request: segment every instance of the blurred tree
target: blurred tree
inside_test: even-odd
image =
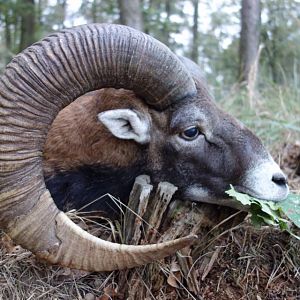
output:
[[[9,6],[7,5],[6,5],[5,1],[0,1],[0,10],[1,14],[0,15],[1,25],[3,26],[4,30],[4,37],[5,45],[7,49],[11,49],[12,47],[12,43],[11,25],[12,21],[11,10]]]
[[[19,0],[19,9],[21,19],[20,40],[19,51],[21,51],[28,46],[32,44],[35,40],[35,5],[34,0]]]
[[[242,0],[241,15],[241,22],[240,45],[240,61],[239,80],[248,82],[250,74],[254,67],[258,52],[259,44],[260,31],[261,15],[260,0]]]
[[[66,10],[67,0],[57,0],[56,9],[57,24],[58,30],[61,30],[66,27],[65,26],[64,24],[66,17]]]
[[[45,4],[41,3],[43,11],[43,13],[40,17],[42,21],[42,23],[40,29],[41,33],[43,36],[55,30],[61,30],[65,28],[66,15],[67,5],[67,0],[56,0],[56,2],[51,5],[47,5],[47,1]],[[42,0],[39,1],[43,2]]]
[[[58,6],[59,1],[56,2],[56,4],[50,5],[48,0],[34,0],[35,2],[35,36],[36,40],[38,40],[43,37],[49,33],[53,31],[54,21],[55,18],[56,20],[57,18],[58,22],[62,22],[60,17],[52,17],[52,15],[56,13],[54,13],[54,6],[55,8],[57,4]],[[66,10],[67,4],[66,2],[65,6],[65,10]]]
[[[165,0],[160,1],[158,0],[143,0],[144,31],[149,34],[153,36],[165,44],[169,47],[174,51],[182,48],[182,44],[174,39],[177,37],[175,36],[180,34],[184,39],[182,32],[183,30],[188,28],[188,24],[187,20],[188,16],[184,12],[184,5],[190,1],[176,0],[177,1]]]
[[[173,8],[172,1],[170,0],[165,0],[162,7],[163,7],[163,13],[165,16],[165,22],[162,23],[162,27],[160,39],[165,45],[170,46],[170,41],[171,27],[171,23],[170,18],[173,12]]]
[[[199,10],[199,0],[193,0],[194,11],[193,18],[193,23],[192,34],[193,32],[192,48],[191,57],[193,61],[198,62],[199,56],[199,30],[198,26]]]
[[[19,49],[19,27],[20,23],[19,8],[19,3],[16,1],[12,1],[0,0],[0,28],[3,28],[3,34],[1,38],[1,45],[5,48],[1,48],[1,57],[4,64],[8,62],[12,57]]]
[[[240,17],[240,0],[231,0],[212,6],[209,0],[206,5],[201,7],[202,10],[207,9],[208,15],[209,22],[207,25],[207,20],[199,19],[199,62],[205,72],[208,79],[215,86],[219,86],[224,92],[224,88],[235,83],[238,76],[239,60],[239,39]]]
[[[87,21],[87,22],[98,23],[114,23],[119,22],[119,11],[118,4],[117,0],[82,0],[81,3],[82,3],[79,12],[78,16],[84,16]]]
[[[118,0],[119,7],[120,13],[120,20],[121,24],[129,26],[139,30],[142,31],[144,27],[143,22],[142,9],[141,5],[140,0]]]
[[[300,3],[296,0],[278,0],[270,1],[264,0],[263,2],[262,11],[265,21],[262,26],[262,33],[261,38],[265,48],[262,54],[262,59],[265,69],[265,76],[271,74],[272,81],[276,83],[284,83],[284,81],[291,79],[299,81],[298,75],[300,72],[300,22]]]

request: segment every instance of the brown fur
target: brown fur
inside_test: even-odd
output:
[[[72,169],[82,165],[88,165],[100,163],[106,165],[112,165],[116,167],[122,167],[133,164],[141,154],[140,146],[132,141],[120,140],[114,137],[103,125],[97,118],[97,114],[106,110],[120,108],[134,108],[144,113],[148,113],[148,108],[133,92],[122,89],[103,89],[86,94],[79,98],[72,103],[60,112],[54,121],[48,134],[44,150],[44,170],[46,175],[52,174],[54,170],[64,171]]]

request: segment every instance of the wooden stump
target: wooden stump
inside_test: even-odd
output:
[[[143,267],[119,272],[119,293],[123,299],[153,299],[153,293],[160,293],[161,288],[170,290],[174,289],[174,299],[180,299],[180,292],[189,293],[200,300],[199,289],[201,283],[212,268],[221,248],[212,246],[210,242],[224,231],[238,223],[244,218],[245,214],[230,208],[200,203],[184,202],[177,199],[170,201],[178,188],[167,182],[160,182],[156,188],[151,185],[149,176],[142,175],[136,178],[124,219],[124,238],[126,243],[133,244],[146,244],[160,242],[191,234],[198,234],[199,242],[191,248],[185,248],[172,257]],[[199,266],[196,273],[195,262]]]

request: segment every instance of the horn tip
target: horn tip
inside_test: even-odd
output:
[[[196,241],[198,241],[198,236],[196,235],[189,235],[178,239],[178,241],[182,246],[183,247],[191,246],[191,245],[195,244]]]
[[[187,242],[194,243],[198,240],[198,236],[196,235],[189,235],[185,237],[183,238],[185,238]]]

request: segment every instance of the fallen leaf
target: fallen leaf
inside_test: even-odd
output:
[[[167,283],[171,286],[175,288],[179,288],[178,280],[179,282],[181,278],[180,272],[175,272],[177,273],[170,272],[169,277],[168,275]]]

